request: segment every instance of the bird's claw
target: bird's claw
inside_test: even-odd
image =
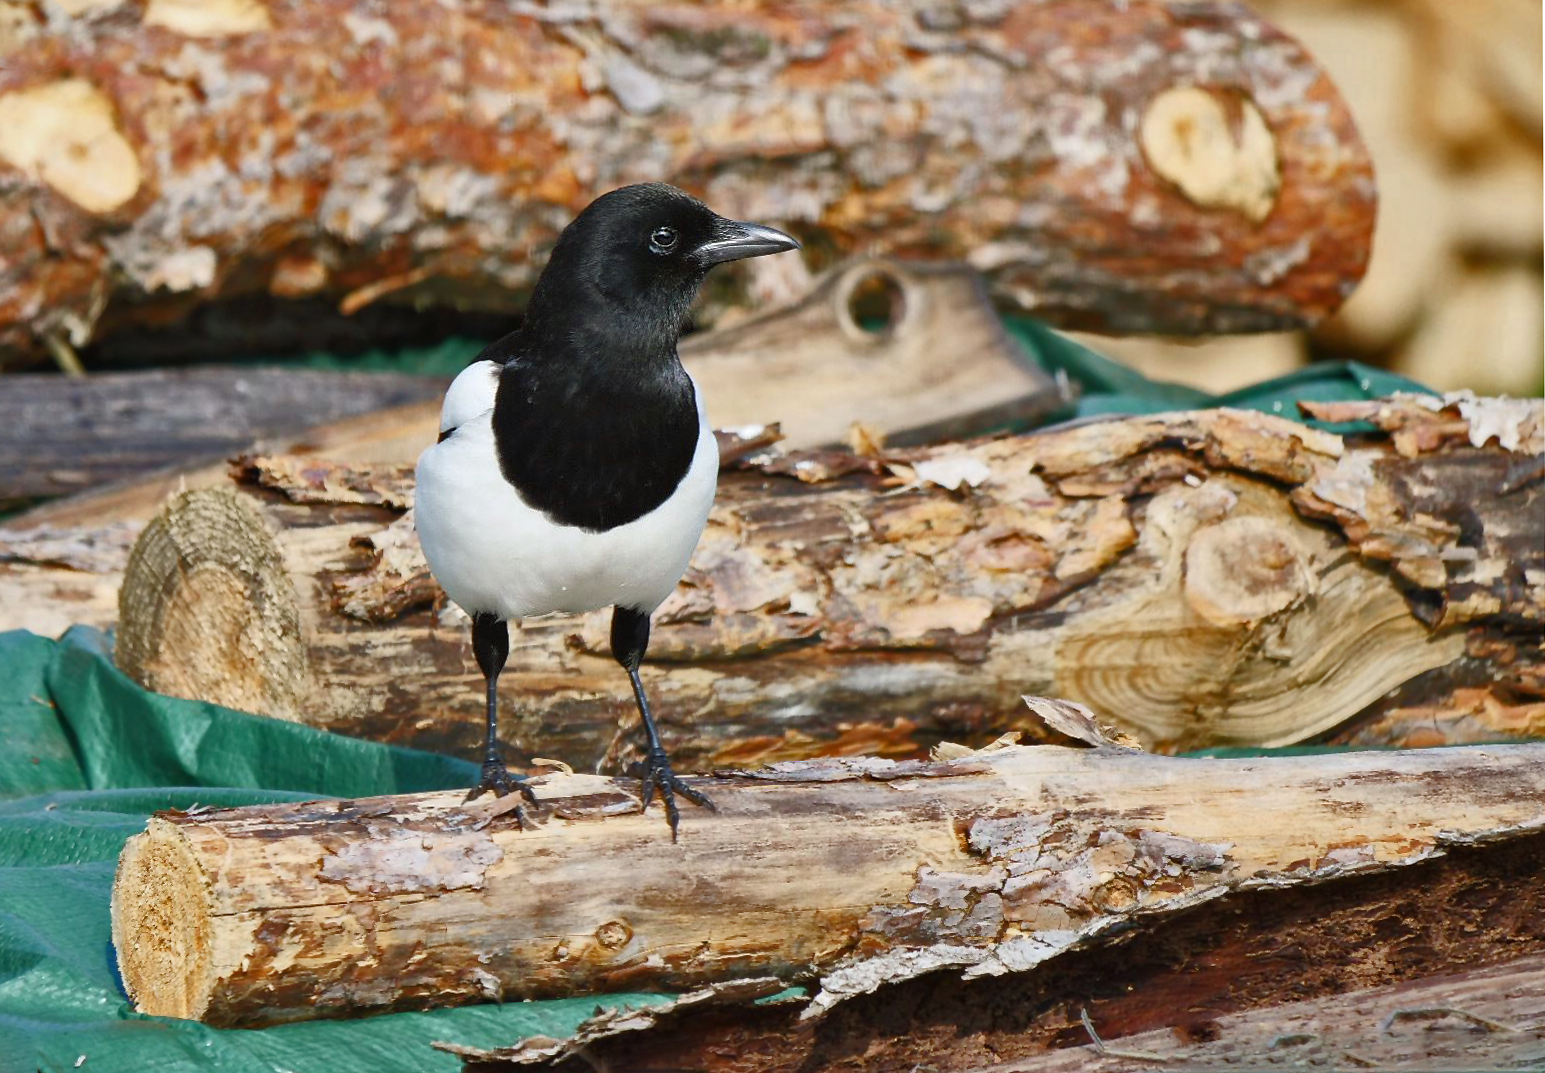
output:
[[[646,760],[631,765],[630,773],[641,780],[640,795],[641,811],[646,811],[657,791],[665,810],[673,841],[677,840],[679,814],[674,795],[679,793],[688,800],[711,811],[718,809],[707,795],[684,782],[673,772],[666,754],[662,749],[649,751]]]
[[[479,782],[471,788],[464,799],[464,803],[470,803],[485,793],[493,793],[497,798],[502,798],[515,791],[535,808],[539,803],[535,793],[526,780],[515,778],[501,759],[491,757],[485,761],[482,767]],[[523,805],[517,805],[514,811],[518,825],[523,830],[527,829],[529,817]]]

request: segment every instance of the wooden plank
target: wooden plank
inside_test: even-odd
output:
[[[441,397],[448,379],[393,374],[332,372],[291,368],[210,367],[113,373],[78,379],[39,374],[14,374],[0,379],[0,500],[54,497],[136,477],[174,465],[218,459],[257,440],[293,435],[314,426],[369,412]]]

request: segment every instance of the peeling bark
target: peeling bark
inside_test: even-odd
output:
[[[198,303],[254,291],[335,299],[348,312],[382,298],[516,308],[562,224],[599,192],[630,181],[669,179],[700,193],[724,213],[782,224],[805,238],[816,268],[861,250],[971,261],[989,274],[998,300],[1066,324],[1118,332],[1216,333],[1301,327],[1334,311],[1364,273],[1376,202],[1370,160],[1332,83],[1298,44],[1237,3],[1082,0],[945,9],[930,3],[714,7],[595,0],[558,6],[471,3],[454,14],[337,0],[297,6],[243,0],[189,21],[192,5],[70,5],[11,25],[0,83],[0,230],[0,352],[37,355],[50,334],[81,345],[127,324],[167,323]],[[781,284],[764,273],[726,277],[712,308]]]
[[[1413,865],[1466,845],[1502,846],[1545,828],[1545,745],[1227,761],[1170,759],[1128,750],[1008,747],[943,761],[897,763],[876,758],[830,759],[718,774],[709,786],[720,811],[687,813],[676,845],[657,814],[639,815],[632,781],[554,774],[533,780],[547,822],[529,831],[515,826],[512,801],[468,804],[448,793],[159,815],[124,848],[115,885],[112,917],[121,973],[140,1010],[222,1024],[248,1024],[621,988],[692,988],[744,977],[820,982],[805,1018],[892,983],[946,967],[970,979],[1019,972],[1232,892],[1321,884]]]
[[[1152,750],[1293,743],[1357,730],[1351,741],[1394,743],[1476,739],[1474,710],[1504,711],[1487,723],[1499,738],[1530,736],[1545,689],[1545,552],[1537,538],[1542,509],[1540,409],[1477,401],[1469,419],[1437,399],[1426,415],[1458,436],[1405,455],[1381,432],[1346,438],[1270,416],[1229,410],[1121,419],[1018,437],[868,457],[849,454],[756,454],[723,475],[718,503],[685,580],[659,612],[646,673],[673,756],[690,770],[834,753],[912,756],[943,738],[980,744],[1009,729],[1042,732],[1019,699],[1025,693],[1071,696]],[[231,683],[267,680],[219,661],[160,660],[164,675],[146,671],[172,619],[200,613],[195,591],[168,617],[165,607],[182,585],[171,565],[127,578],[119,627],[125,667],[151,688],[227,701],[348,733],[452,751],[471,750],[482,732],[481,684],[460,613],[441,602],[406,516],[379,504],[409,505],[411,471],[401,464],[347,465],[283,456],[242,460],[234,471],[265,516],[277,559],[295,593],[308,672],[293,679],[300,702],[275,709],[261,690],[233,694]],[[507,700],[501,731],[515,759],[549,756],[613,771],[631,755],[632,697],[609,657],[606,612],[525,623],[501,681]],[[189,541],[190,562],[231,562],[214,527]],[[1471,443],[1472,425],[1501,427],[1514,449]],[[191,500],[177,500],[156,526],[174,525]],[[1421,727],[1394,711],[1427,710]],[[245,587],[244,566],[224,568]]]

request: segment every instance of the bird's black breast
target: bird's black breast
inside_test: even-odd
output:
[[[692,381],[673,356],[669,362],[619,380],[611,370],[510,361],[502,373],[492,422],[501,472],[526,503],[558,523],[592,531],[604,531],[632,521],[661,506],[677,488],[690,468],[699,436],[699,418]]]

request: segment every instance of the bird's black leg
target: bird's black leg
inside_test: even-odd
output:
[[[648,645],[650,621],[647,613],[618,605],[614,609],[611,636],[613,656],[628,673],[648,740],[648,750],[640,771],[642,807],[647,808],[657,788],[665,808],[673,842],[676,841],[679,815],[674,796],[678,792],[695,803],[711,810],[715,807],[707,795],[681,781],[673,772],[659,736],[639,674],[639,667]]]
[[[486,681],[487,697],[487,732],[484,760],[478,784],[470,790],[465,800],[470,802],[486,791],[502,797],[515,789],[534,806],[537,802],[535,794],[525,782],[511,776],[500,754],[497,736],[497,680],[507,660],[509,649],[509,636],[506,622],[489,613],[477,613],[472,618],[472,638],[475,657]],[[518,808],[515,814],[523,827],[525,822],[524,811]]]

